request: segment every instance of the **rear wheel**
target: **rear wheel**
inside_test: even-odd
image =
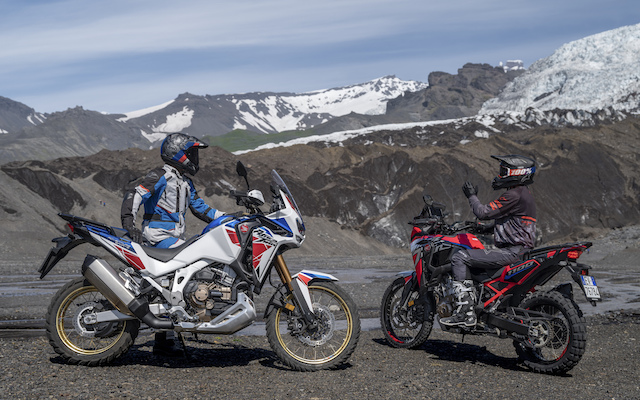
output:
[[[431,305],[426,299],[419,299],[419,293],[413,290],[409,295],[406,305],[401,304],[402,293],[405,286],[405,280],[401,277],[392,282],[385,292],[383,296],[380,315],[381,321],[381,327],[387,341],[391,346],[401,348],[414,348],[421,345],[429,336],[433,326],[433,320],[434,316]]]
[[[138,334],[139,320],[131,320],[96,323],[90,323],[87,317],[94,313],[116,309],[94,286],[83,278],[78,278],[68,283],[56,293],[48,309],[46,319],[46,334],[53,349],[68,363],[91,366],[106,365],[122,355],[130,348]]]
[[[534,321],[530,324],[528,340],[524,342],[513,342],[517,353],[527,366],[538,372],[552,374],[562,374],[570,370],[579,362],[585,351],[587,334],[586,329],[586,322],[580,310],[573,300],[556,291],[549,292],[536,292],[521,303],[520,307],[549,315],[549,318],[541,318]]]
[[[304,371],[312,371],[333,368],[345,362],[355,350],[360,335],[360,322],[358,312],[355,304],[348,294],[335,284],[331,282],[312,282],[308,287],[314,313],[317,317],[317,326],[312,328],[307,326],[302,317],[284,307],[275,307],[268,313],[266,327],[267,337],[272,348],[285,364],[297,370]],[[284,304],[292,304],[292,296],[288,295]]]

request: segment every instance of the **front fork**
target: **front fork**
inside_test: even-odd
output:
[[[316,323],[316,317],[313,311],[313,307],[307,285],[298,278],[293,279],[282,255],[278,254],[274,260],[274,266],[281,280],[292,294],[294,299],[294,303],[298,306],[303,317],[307,323],[312,325]],[[294,311],[295,307],[285,303],[284,307],[290,311]]]

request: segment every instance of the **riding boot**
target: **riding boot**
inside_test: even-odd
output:
[[[476,293],[472,280],[466,280],[462,282],[454,281],[453,285],[457,299],[457,307],[453,315],[439,320],[440,324],[447,326],[459,326],[463,325],[467,327],[472,327],[476,325],[477,320],[474,308],[476,301]]]
[[[185,354],[184,350],[176,341],[173,332],[160,331],[155,334],[155,342],[153,346],[153,354],[162,356],[171,357],[183,357]]]

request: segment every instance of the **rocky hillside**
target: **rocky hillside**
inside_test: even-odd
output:
[[[4,97],[0,96],[0,135],[5,135],[11,132],[15,132],[26,127],[36,126],[42,123],[46,120],[46,116],[40,113],[37,113],[34,109],[23,104]]]
[[[338,241],[356,246],[375,254],[380,250],[363,238],[369,237],[395,247],[406,244],[408,232],[407,221],[420,210],[422,192],[428,192],[437,200],[446,204],[451,221],[472,218],[460,188],[466,179],[480,185],[480,200],[491,201],[498,193],[490,189],[490,182],[498,168],[489,155],[518,153],[534,157],[539,165],[533,190],[538,205],[539,235],[541,242],[588,238],[600,231],[640,222],[640,188],[636,182],[640,165],[640,119],[633,115],[623,120],[586,127],[557,127],[546,125],[524,130],[509,124],[494,124],[495,132],[488,137],[475,136],[478,125],[437,126],[430,132],[425,128],[376,133],[335,144],[319,143],[286,147],[235,155],[218,148],[203,150],[201,170],[194,180],[201,194],[209,203],[225,211],[238,211],[237,206],[226,196],[231,187],[241,188],[244,184],[235,174],[235,160],[242,160],[250,169],[250,182],[268,195],[268,172],[273,168],[278,170],[290,186],[304,214],[310,217],[309,232],[319,252]],[[157,150],[130,149],[125,151],[103,151],[92,157],[10,163],[2,167],[0,177],[4,190],[0,195],[0,221],[4,251],[45,247],[52,236],[58,234],[62,225],[55,214],[62,211],[119,225],[119,209],[123,188],[129,180],[160,164]],[[440,136],[442,140],[425,144],[416,139],[428,135]],[[192,217],[192,235],[203,227]]]
[[[116,116],[106,115],[94,111],[84,110],[81,106],[66,111],[40,116],[44,122],[24,127],[15,133],[0,135],[0,164],[12,160],[49,160],[62,157],[84,156],[93,154],[101,149],[117,150],[134,147],[148,149],[152,147],[150,142],[141,134],[138,128],[125,126],[117,120]]]

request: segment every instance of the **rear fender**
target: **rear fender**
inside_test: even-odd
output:
[[[42,279],[52,270],[55,265],[67,255],[69,251],[79,245],[88,242],[83,238],[74,234],[69,234],[68,236],[55,238],[51,241],[57,244],[51,248],[47,256],[38,270],[40,273],[40,279]]]
[[[558,285],[552,289],[552,291],[556,291],[563,295],[566,298],[573,300],[573,291],[572,284],[570,283],[564,283]]]

